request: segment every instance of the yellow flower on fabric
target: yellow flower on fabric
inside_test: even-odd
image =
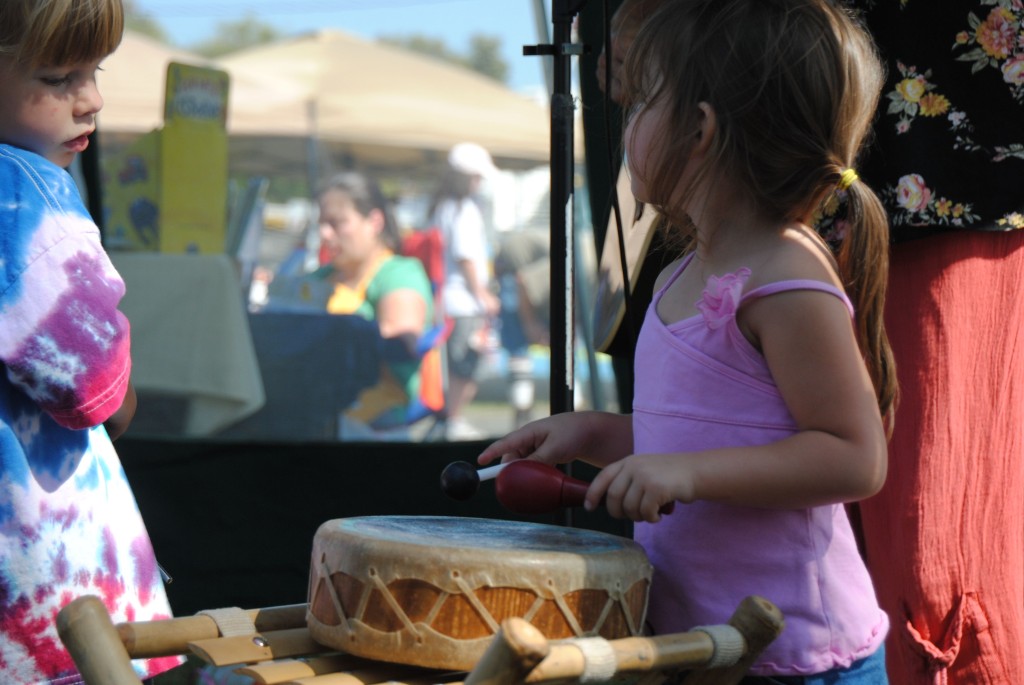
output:
[[[952,201],[946,198],[941,198],[935,202],[935,210],[937,215],[941,217],[947,216],[951,213]]]
[[[960,45],[965,45],[969,43],[970,39],[970,34],[966,31],[962,31],[957,34],[955,38],[955,42]]]
[[[931,117],[943,115],[949,110],[950,102],[946,97],[940,94],[932,93],[928,93],[923,96],[920,101],[920,112],[922,116]]]
[[[926,91],[926,81],[922,77],[906,78],[896,85],[897,92],[908,102],[918,102]]]
[[[993,9],[982,23],[976,29],[976,40],[988,56],[998,59],[1005,59],[1013,52],[1016,39],[1014,24],[1015,17],[1011,11],[1005,8],[998,7]]]
[[[964,206],[960,203],[953,205],[952,214],[954,218],[959,218],[963,215],[964,211]]]
[[[1002,225],[1010,224],[1008,225],[1014,229],[1020,229],[1024,228],[1024,215],[1018,212],[1014,212],[996,222]]]

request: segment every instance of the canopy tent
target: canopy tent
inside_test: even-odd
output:
[[[104,107],[96,118],[101,136],[118,136],[143,134],[161,126],[163,122],[164,91],[167,66],[172,61],[198,65],[209,64],[204,58],[184,51],[174,49],[136,32],[126,30],[119,48],[103,62],[99,80],[99,87],[104,99]]]
[[[487,148],[496,158],[545,163],[549,156],[549,118],[546,104],[537,103],[476,72],[433,58],[364,39],[334,29],[322,31],[237,52],[218,60],[231,74],[256,74],[286,82],[302,90],[299,104],[292,98],[279,108],[269,107],[259,110],[240,93],[233,103],[232,133],[250,135],[277,133],[282,116],[295,117],[297,103],[308,135],[322,142],[411,150],[443,152],[459,141],[471,140]]]
[[[139,33],[127,29],[119,48],[103,62],[99,82],[105,105],[97,117],[100,132],[112,135],[142,134],[162,126],[167,66],[171,61],[225,70],[223,66],[196,54],[170,47]],[[269,107],[280,110],[283,104],[291,101],[296,112],[302,93],[297,87],[265,75],[248,72],[230,74],[230,102],[245,102],[246,112],[229,112],[228,129],[236,128],[233,120],[238,117],[257,116]],[[282,118],[277,133],[300,134],[306,133],[303,126]]]
[[[172,61],[211,66],[228,71],[231,81],[227,121],[233,171],[265,175],[306,173],[352,161],[372,164],[397,165],[441,159],[449,147],[467,139],[487,147],[501,166],[526,168],[548,163],[550,121],[546,104],[538,103],[470,70],[404,50],[368,41],[339,31],[323,31],[241,51],[215,61],[165,46],[128,30],[118,50],[106,60],[100,86],[106,103],[97,120],[105,143],[144,133],[162,125],[166,66]]]
[[[126,29],[119,48],[103,62],[99,83],[105,106],[97,116],[98,133],[105,153],[113,152],[128,142],[163,125],[167,67],[172,62],[211,67],[223,70],[221,66],[199,55],[170,47],[144,35]],[[231,104],[236,101],[245,102],[257,111],[271,105],[281,112],[286,102],[293,102],[295,116],[289,118],[282,115],[277,135],[284,137],[304,136],[307,132],[299,115],[301,93],[293,86],[269,77],[248,73],[230,74],[229,114],[228,129],[230,134],[239,113]],[[303,159],[292,160],[296,153],[289,151],[281,160],[281,169],[288,164],[304,164]],[[272,163],[257,171],[262,174],[273,173]]]

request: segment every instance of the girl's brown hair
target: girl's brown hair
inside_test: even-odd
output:
[[[658,160],[645,168],[645,183],[672,225],[689,226],[684,207],[689,199],[676,191],[694,134],[699,128],[698,103],[707,102],[715,112],[717,128],[710,159],[688,191],[726,177],[742,188],[765,215],[774,220],[810,222],[820,204],[837,189],[844,170],[856,167],[856,159],[870,131],[885,73],[871,37],[848,11],[829,0],[673,0],[665,3],[640,31],[627,57],[624,72],[627,105],[662,102],[668,106]],[[886,214],[876,194],[860,180],[848,187],[847,229],[837,256],[840,276],[855,307],[857,335],[883,415],[890,417],[897,396],[894,363],[882,320],[888,268],[888,230]]]
[[[120,43],[124,26],[124,14],[122,0],[1,0],[0,5],[0,54],[30,68],[45,66],[61,66],[89,62],[103,58],[112,53]]]

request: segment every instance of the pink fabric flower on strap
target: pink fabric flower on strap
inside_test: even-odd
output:
[[[714,276],[709,277],[701,299],[696,304],[709,328],[713,330],[720,328],[735,317],[743,288],[751,273],[749,268],[743,267],[735,272],[720,277]]]

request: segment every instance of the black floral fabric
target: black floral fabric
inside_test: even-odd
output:
[[[939,230],[1007,231],[1024,228],[1024,0],[850,0],[849,5],[860,14],[880,47],[888,71],[871,142],[858,166],[861,178],[872,186],[887,206],[892,234],[897,238],[912,238]]]

